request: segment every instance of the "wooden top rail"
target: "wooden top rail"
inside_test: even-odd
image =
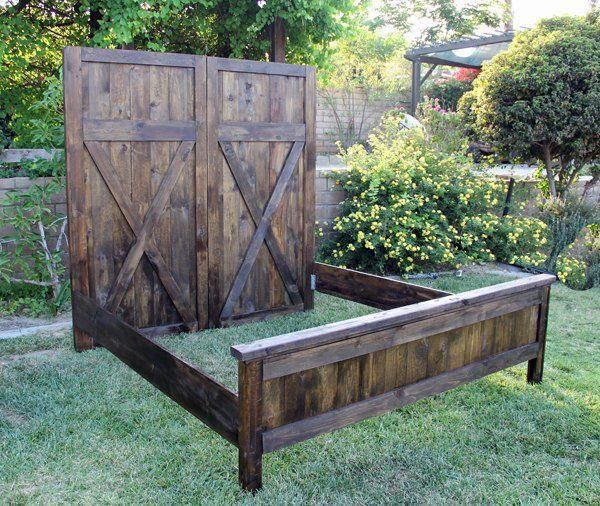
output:
[[[554,275],[542,274],[445,297],[347,320],[305,330],[273,337],[231,347],[231,354],[240,361],[250,361],[294,352],[373,332],[456,311],[490,301],[552,284],[556,279]]]

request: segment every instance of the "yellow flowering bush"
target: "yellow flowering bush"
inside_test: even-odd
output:
[[[600,225],[596,224],[592,224],[584,229],[576,241],[569,246],[563,253],[559,255],[556,264],[556,270],[559,280],[571,288],[580,290],[590,288],[594,286],[600,286]]]
[[[475,171],[469,158],[463,155],[443,153],[432,148],[420,129],[402,130],[399,126],[400,117],[389,116],[369,138],[368,148],[357,144],[343,153],[348,169],[334,174],[335,183],[346,192],[347,198],[342,204],[342,213],[334,222],[335,239],[324,244],[321,256],[333,263],[372,271],[405,273],[458,266],[471,262],[497,260],[540,264],[544,257],[540,250],[546,242],[547,227],[538,219],[513,217],[500,218],[497,213],[502,207],[505,191],[504,184]]]

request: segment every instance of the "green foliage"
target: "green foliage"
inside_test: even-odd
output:
[[[507,51],[500,53],[486,65],[474,83],[474,89],[465,95],[461,107],[465,112],[465,118],[474,121],[473,128],[481,140],[492,144],[505,154],[511,153],[524,158],[537,158],[544,167],[546,176],[543,188],[552,198],[563,198],[584,168],[600,156],[600,19],[597,13],[586,17],[566,17],[543,20],[534,29],[518,33]]]
[[[286,0],[274,0],[270,2],[218,0],[152,0],[145,2],[130,0],[85,0],[78,2],[63,0],[41,0],[37,2],[10,0],[0,6],[0,120],[27,117],[27,108],[41,97],[41,90],[47,79],[57,74],[61,60],[61,48],[67,45],[87,45],[103,47],[118,47],[204,54],[215,56],[264,59],[269,47],[267,27],[278,15],[285,20],[287,35],[287,57],[290,62],[319,63],[326,57],[329,42],[340,36],[352,22],[352,16],[358,7],[353,0],[333,0],[325,2],[290,2]],[[13,135],[8,127],[6,133]]]
[[[424,129],[428,144],[431,148],[440,152],[449,154],[462,152],[466,152],[467,146],[467,138],[462,119],[457,113],[443,109],[437,100],[424,99],[419,105],[417,112],[417,117]]]
[[[500,26],[505,16],[505,2],[501,0],[471,0],[460,2],[453,0],[384,0],[384,6],[383,11],[386,21],[401,30],[408,30],[415,21],[419,20],[419,28],[423,29],[418,41],[423,44],[427,44],[459,38],[473,34],[486,28],[496,28]]]
[[[396,97],[400,91],[408,86],[408,81],[399,79],[399,75],[409,76],[408,63],[403,57],[405,49],[405,42],[402,36],[379,35],[376,31],[366,28],[355,30],[330,46],[332,53],[319,75],[320,93],[332,112],[336,123],[335,138],[343,149],[361,141],[369,105],[376,99]]]
[[[44,184],[34,184],[25,190],[16,190],[8,193],[0,218],[0,225],[10,227],[14,233],[1,239],[4,246],[0,252],[0,277],[3,281],[18,285],[28,285],[39,287],[45,292],[50,294],[56,311],[65,299],[65,269],[61,258],[66,248],[66,216],[57,216],[50,207],[52,197],[63,190],[62,178],[55,178]],[[54,240],[49,236],[55,236]]]
[[[550,200],[540,203],[538,211],[539,218],[547,224],[551,238],[549,251],[544,267],[553,272],[557,267],[557,260],[566,248],[574,242],[581,231],[585,227],[596,222],[600,219],[600,213],[596,205],[587,203],[575,195],[569,194],[560,200]]]
[[[340,217],[335,220],[334,230],[338,233],[333,241],[325,244],[323,254],[334,264],[371,271],[409,273],[496,259],[511,263],[540,264],[544,257],[539,249],[546,241],[546,225],[538,219],[513,217],[502,219],[497,215],[505,190],[504,185],[475,172],[470,161],[466,156],[441,152],[429,145],[423,132],[417,129],[399,130],[399,118],[386,118],[378,131],[369,137],[370,154],[362,145],[353,146],[344,155],[349,169],[335,175],[336,182],[347,194]]]
[[[600,286],[600,226],[597,222],[582,230],[578,239],[569,246],[564,252],[559,255],[556,265],[558,278],[568,286],[575,289],[587,289]]]
[[[463,68],[456,72],[450,77],[442,78],[427,82],[424,87],[423,94],[433,100],[437,101],[441,108],[452,111],[457,111],[458,107],[458,103],[460,99],[466,92],[471,90],[473,86],[473,81],[478,74],[477,70]]]
[[[64,148],[64,128],[62,79],[58,77],[50,77],[46,82],[46,86],[43,90],[41,98],[32,104],[24,116],[14,116],[12,125],[15,135],[13,142],[13,147],[51,149]]]

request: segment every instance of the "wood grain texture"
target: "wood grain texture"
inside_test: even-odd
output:
[[[449,331],[529,307],[540,302],[542,296],[537,288],[532,291],[520,293],[448,313],[435,314],[379,331],[369,332],[354,337],[350,335],[346,338],[327,344],[264,359],[264,378],[268,379],[370,353],[432,335]]]
[[[94,62],[147,65],[156,66],[179,67],[194,67],[195,63],[195,55],[171,53],[162,53],[128,50],[120,50],[86,47],[81,49],[82,53],[82,60],[86,62]]]
[[[89,192],[86,188],[86,167],[84,163],[83,132],[82,122],[83,110],[83,103],[84,73],[81,62],[81,48],[67,47],[63,51],[63,57],[65,133],[66,174],[67,182],[67,209],[69,228],[70,279],[72,289],[79,291],[87,296],[90,294],[89,273],[87,222],[90,212]],[[93,339],[91,335],[83,332],[74,319],[74,343],[76,351],[82,351],[93,347]]]
[[[270,392],[278,392],[286,385],[284,397],[272,398],[265,408],[265,427],[270,428],[297,421],[307,416],[338,408],[427,378],[436,376],[511,349],[535,342],[536,325],[532,322],[526,332],[514,333],[514,329],[520,321],[529,320],[532,306],[437,334],[434,328],[420,336],[413,336],[409,331],[406,338],[386,345],[385,334],[381,332],[369,335],[369,339],[378,345],[372,348],[350,346],[346,355],[331,354],[325,359],[308,363],[302,355],[295,364],[292,359],[285,362],[285,367],[274,374],[267,361],[263,361],[263,378]],[[327,355],[329,344],[315,349],[312,356]],[[293,393],[288,391],[287,384],[294,385]],[[320,371],[329,371],[325,377]],[[512,343],[507,347],[503,347],[506,342]],[[336,383],[329,383],[334,378]]]
[[[407,405],[426,397],[444,392],[516,364],[523,362],[537,355],[539,348],[539,343],[532,343],[436,376],[422,380],[407,386],[401,387],[383,394],[350,404],[342,408],[305,419],[264,432],[263,437],[263,451],[267,453],[348,425],[364,419],[379,415]]]
[[[451,295],[451,293],[408,283],[375,275],[315,262],[314,267],[314,272],[317,277],[317,291],[381,309],[391,309]]]
[[[534,291],[538,288],[551,285],[556,277],[542,274],[463,293],[423,302],[409,306],[389,310],[335,323],[257,341],[248,344],[232,346],[231,352],[234,357],[244,360],[277,356],[358,336],[360,335],[396,327],[434,316],[440,316],[479,305],[493,300],[496,306],[501,307],[503,297],[513,297],[523,292]],[[468,313],[475,319],[485,319],[475,316],[477,311]]]
[[[544,356],[545,354],[548,317],[550,294],[550,286],[544,289],[543,299],[539,307],[538,316],[535,327],[535,340],[539,345],[538,352],[535,358],[529,361],[527,373],[527,381],[531,383],[541,383],[543,375]]]
[[[189,121],[154,121],[132,120],[102,120],[90,119],[83,122],[84,141],[144,141],[148,142],[155,141],[189,141],[196,140],[196,126],[195,122]]]
[[[234,122],[229,121],[221,123],[218,127],[218,131],[217,135],[219,141],[235,141],[239,142],[250,141],[256,142],[261,141],[271,141],[275,142],[288,141],[304,141],[306,137],[306,126],[303,124],[281,123]]]
[[[177,357],[101,307],[91,299],[76,291],[73,294],[75,301],[75,317],[83,330],[93,334],[96,341],[160,390],[233,444],[238,443],[239,406],[237,395],[226,387],[208,376],[192,365]]]
[[[241,362],[238,365],[239,396],[239,479],[244,490],[255,491],[262,487],[262,410],[263,396],[262,367],[260,362],[245,363]]]

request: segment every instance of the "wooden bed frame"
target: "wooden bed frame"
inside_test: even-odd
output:
[[[239,480],[246,490],[258,490],[262,484],[262,458],[264,454],[377,415],[385,413],[520,363],[528,361],[527,381],[537,383],[542,379],[550,286],[556,279],[550,275],[539,275],[455,295],[377,276],[315,263],[317,290],[378,308],[392,308],[369,315],[231,347],[231,353],[238,361],[238,394],[145,336],[79,292],[74,292],[74,317],[79,329],[93,336],[95,343],[106,348],[155,386],[230,442],[239,448]]]
[[[527,381],[539,382],[542,378],[550,286],[555,276],[538,275],[456,295],[438,290],[314,262],[314,216],[315,108],[314,69],[292,65],[130,51],[64,48],[67,185],[74,336],[77,351],[102,346],[239,449],[239,479],[245,490],[261,488],[263,454],[392,410],[527,360]],[[312,307],[314,290],[382,309],[378,313],[232,347],[230,352],[238,362],[238,393],[230,389],[158,344],[155,338],[161,334],[219,326]]]

